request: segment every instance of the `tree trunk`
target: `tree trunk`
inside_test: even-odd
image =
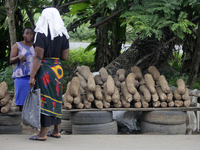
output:
[[[16,41],[17,41],[16,34],[15,21],[14,14],[16,3],[16,1],[14,0],[6,0],[5,3],[5,8],[7,13],[8,19],[9,28],[10,40],[11,48]]]
[[[197,76],[199,68],[200,58],[199,60],[200,56],[200,41],[199,43],[200,39],[200,26],[198,26],[197,36],[198,36],[196,40],[196,43],[192,59],[190,72],[189,73],[189,77],[187,83],[189,85],[189,89],[193,89]]]
[[[26,11],[32,27],[34,30],[35,26],[33,16],[31,12],[32,11],[28,11],[30,10],[28,9],[26,1],[22,1],[23,4]]]

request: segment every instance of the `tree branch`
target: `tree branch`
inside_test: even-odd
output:
[[[78,0],[80,1],[75,1],[64,4],[58,7],[57,9],[61,9],[63,7],[69,6],[75,4],[83,2],[89,2],[89,0]]]

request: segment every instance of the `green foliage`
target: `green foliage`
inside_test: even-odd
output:
[[[6,69],[2,71],[1,69],[0,74],[0,83],[4,81],[7,83],[8,87],[8,91],[14,91],[14,80],[12,79],[12,75],[13,71],[12,66],[9,66],[5,68]]]

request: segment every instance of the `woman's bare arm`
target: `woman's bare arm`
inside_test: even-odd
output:
[[[63,50],[61,54],[61,60],[67,60],[68,58],[69,52],[69,48],[64,50]]]

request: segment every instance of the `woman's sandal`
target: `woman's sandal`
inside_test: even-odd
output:
[[[57,138],[61,138],[61,136],[56,136],[51,133],[48,133],[47,136]]]
[[[28,139],[33,140],[44,141],[48,138],[40,139],[35,136],[33,136]]]

